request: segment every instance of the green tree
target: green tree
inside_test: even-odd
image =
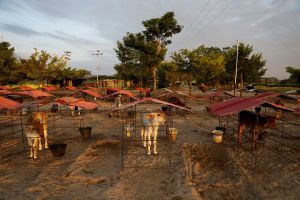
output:
[[[30,59],[25,59],[21,62],[23,66],[22,67],[25,71],[27,73],[27,77],[33,80],[37,80],[41,82],[41,83],[43,86],[47,77],[46,72],[47,69],[49,64],[52,63],[53,65],[53,60],[51,54],[44,50],[38,51],[35,47],[34,49],[34,53],[28,58]],[[55,57],[54,60],[56,59]]]
[[[18,81],[19,81],[20,75],[20,71],[18,67],[18,61],[15,55],[14,54],[14,48],[12,47],[11,46],[9,42],[1,42],[0,45],[0,85],[4,84],[15,83]]]
[[[300,84],[300,68],[297,68],[288,66],[288,67],[285,68],[286,72],[290,74],[290,76],[288,80],[290,83],[299,84]]]
[[[166,12],[162,17],[158,18],[154,18],[149,20],[143,21],[145,29],[142,33],[133,34],[129,33],[124,37],[122,42],[118,41],[116,52],[118,57],[122,64],[117,65],[115,69],[116,69],[119,75],[122,74],[127,76],[130,75],[143,77],[147,76],[150,70],[153,80],[153,89],[155,94],[156,89],[157,81],[156,73],[160,63],[164,60],[167,50],[166,46],[171,43],[170,37],[171,37],[175,34],[180,32],[182,28],[177,22],[175,18],[173,12]],[[143,75],[136,73],[138,71],[136,69],[142,70]],[[148,68],[148,70],[144,69]]]
[[[205,83],[209,82],[213,85],[219,82],[220,78],[225,70],[224,66],[225,62],[224,57],[221,50],[217,47],[206,47],[203,45],[193,50],[183,49],[173,54],[172,58],[178,66],[178,71],[184,75],[181,77],[189,83],[190,95],[192,91],[192,81],[195,80],[200,83]]]
[[[176,81],[178,81],[178,78],[177,73],[178,67],[176,63],[172,61],[170,62],[162,62],[158,68],[158,70],[157,74],[159,78],[160,82],[160,86],[163,87],[168,87],[169,84],[175,85]]]
[[[237,80],[239,82],[243,83],[244,81],[250,83],[256,82],[259,81],[260,77],[264,75],[267,69],[263,69],[267,61],[263,60],[262,53],[253,53],[253,46],[247,45],[243,43],[239,43],[238,53]],[[223,48],[223,52],[225,56],[225,65],[226,73],[223,78],[225,82],[234,82],[235,71],[236,63],[236,57],[237,47],[238,46],[234,45],[232,47],[228,48]]]

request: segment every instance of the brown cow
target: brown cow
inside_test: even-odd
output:
[[[241,145],[242,141],[242,135],[244,128],[250,128],[250,132],[252,133],[252,139],[253,143],[252,146],[253,150],[256,149],[256,143],[258,139],[258,135],[266,128],[275,128],[275,119],[277,119],[273,116],[262,116],[257,113],[249,111],[244,110],[239,113],[239,122],[238,137],[238,141]]]
[[[187,106],[176,97],[174,96],[170,98],[169,97],[169,102],[178,106],[184,107],[188,109],[192,109],[191,108]]]

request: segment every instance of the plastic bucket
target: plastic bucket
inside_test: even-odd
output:
[[[52,143],[54,144],[49,144],[49,148],[52,153],[54,157],[60,157],[64,156],[66,152],[67,144],[63,143]]]
[[[174,142],[175,142],[178,132],[178,129],[176,128],[169,128],[169,136],[171,141]]]
[[[83,139],[87,139],[90,138],[92,129],[92,127],[80,127],[79,130]]]
[[[224,131],[218,130],[214,130],[212,131],[213,137],[213,139],[215,143],[221,143],[222,142],[223,132]]]

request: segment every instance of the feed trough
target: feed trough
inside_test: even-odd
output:
[[[92,129],[92,127],[80,127],[79,130],[83,139],[87,139],[90,138]]]
[[[65,143],[52,143],[54,144],[49,144],[50,151],[51,151],[54,157],[62,157],[64,156],[66,152],[67,144]]]

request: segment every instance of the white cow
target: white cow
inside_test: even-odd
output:
[[[81,107],[77,106],[69,105],[71,106],[68,106],[71,111],[71,115],[74,116],[74,115],[77,116],[75,115],[80,116],[81,113],[80,113],[82,109]]]
[[[160,125],[166,122],[166,118],[165,113],[160,110],[157,110],[159,111],[148,113],[143,113],[142,117],[142,121],[143,127],[141,131],[141,135],[144,147],[147,147],[147,153],[149,156],[151,152],[150,150],[151,144],[151,140],[153,140],[153,154],[157,154],[157,150],[156,147],[157,141],[158,129]]]

